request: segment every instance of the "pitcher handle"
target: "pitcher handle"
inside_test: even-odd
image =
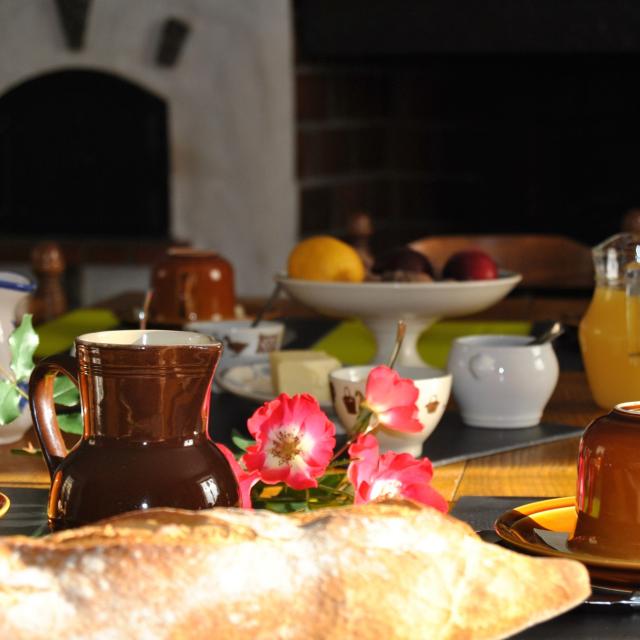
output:
[[[66,375],[78,387],[78,366],[75,359],[67,355],[56,355],[44,359],[34,368],[29,381],[29,403],[35,429],[52,479],[58,466],[67,455],[68,451],[57,420],[53,393],[55,376],[59,373]]]
[[[640,356],[640,264],[634,262],[627,266],[625,271],[626,307],[627,343],[627,349],[629,357],[638,359]]]

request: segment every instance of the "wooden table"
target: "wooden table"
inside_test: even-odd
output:
[[[578,437],[558,442],[534,446],[441,467],[435,469],[434,485],[448,500],[453,502],[465,495],[498,496],[530,496],[551,497],[573,495],[575,491],[577,469]],[[584,372],[562,372],[555,392],[543,416],[546,421],[584,427],[592,420],[606,412],[593,404]]]
[[[573,438],[560,442],[536,446],[436,468],[433,485],[451,502],[465,495],[512,496],[561,496],[573,494],[575,490],[578,438]],[[577,325],[589,302],[589,296],[575,297],[530,295],[525,294],[509,297],[482,313],[471,317],[480,319],[527,320],[536,321],[554,318],[571,325]],[[557,388],[547,408],[543,419],[552,422],[583,427],[604,411],[594,405],[583,372],[562,372]],[[21,441],[13,445],[0,447],[0,486],[49,487],[49,476],[43,461],[39,456],[25,456],[12,454],[9,449],[26,446],[28,442],[38,445],[34,431],[29,431]],[[142,302],[144,292],[127,292],[101,304],[121,315]],[[272,315],[283,316],[317,315],[282,297],[272,311]],[[242,300],[247,313],[252,314],[263,305],[264,300]]]
[[[546,497],[572,495],[575,491],[578,438],[572,438],[564,441],[531,447],[439,467],[435,471],[433,485],[452,503],[464,495],[510,496],[537,496]],[[593,405],[584,374],[580,372],[563,372],[560,376],[559,384],[546,410],[544,420],[575,426],[585,426],[604,411]],[[39,456],[25,456],[12,454],[9,449],[24,446],[30,441],[37,446],[37,440],[33,431],[29,431],[21,442],[8,446],[0,446],[0,486],[49,487],[49,477],[43,461]]]

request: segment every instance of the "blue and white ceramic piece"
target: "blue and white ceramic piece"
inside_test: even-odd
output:
[[[16,315],[29,293],[35,291],[35,284],[25,276],[11,271],[0,271],[0,364],[4,370],[10,370],[11,354],[8,339],[16,325]],[[10,423],[0,426],[0,444],[8,444],[18,441],[32,424],[28,406],[25,402],[19,417]]]

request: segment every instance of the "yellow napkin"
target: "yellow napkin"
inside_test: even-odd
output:
[[[49,322],[40,325],[35,328],[40,340],[35,356],[39,358],[67,351],[71,348],[75,337],[84,333],[105,330],[117,327],[120,323],[119,319],[108,309],[78,309],[65,314]]]
[[[454,339],[461,336],[477,334],[495,334],[528,335],[532,324],[524,321],[462,321],[443,321],[435,324],[420,336],[417,347],[419,355],[426,363],[439,368],[445,368],[449,351]],[[360,320],[349,320],[342,323],[315,344],[313,349],[325,351],[346,364],[366,364],[375,356],[375,340],[369,329]]]

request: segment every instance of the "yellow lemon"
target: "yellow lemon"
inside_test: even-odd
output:
[[[336,281],[359,282],[363,281],[365,277],[365,269],[362,259],[355,249],[346,243],[330,236],[314,236],[302,241],[294,247],[288,258],[288,277],[320,281]]]

